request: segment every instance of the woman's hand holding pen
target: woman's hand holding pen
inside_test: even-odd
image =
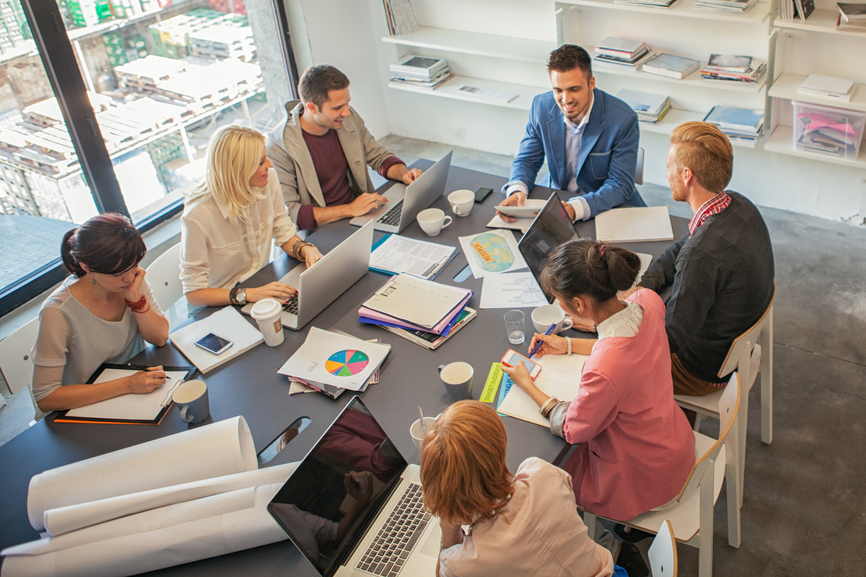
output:
[[[149,367],[134,374],[127,378],[127,387],[129,393],[144,394],[149,393],[163,385],[167,379],[167,375],[163,370],[162,366],[156,366],[154,367]]]
[[[547,354],[565,354],[567,351],[567,343],[565,338],[554,335],[547,335],[535,333],[528,350],[532,351],[539,342],[541,342],[541,346],[535,354],[535,358],[540,358]]]

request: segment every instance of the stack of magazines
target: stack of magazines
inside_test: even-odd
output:
[[[719,11],[725,11],[741,13],[744,12],[753,6],[757,0],[696,0],[696,7],[699,9],[703,9]]]
[[[730,55],[712,54],[707,65],[701,69],[701,75],[704,80],[711,81],[756,83],[766,71],[766,62],[757,58],[749,56]]]
[[[727,106],[715,106],[704,119],[705,122],[717,125],[720,129],[732,142],[737,141],[751,143],[755,142],[761,136],[763,125],[763,112],[759,111]]]
[[[390,64],[391,77],[390,82],[396,84],[407,85],[429,90],[433,89],[453,76],[446,61],[441,59],[412,55],[406,55],[396,63]]]
[[[615,0],[615,3],[620,4],[637,5],[644,6],[659,7],[663,7],[667,8],[677,0]]]
[[[599,65],[609,68],[628,67],[636,69],[647,60],[653,56],[646,44],[638,41],[611,37],[606,37],[599,45],[595,47],[595,53],[594,62]]]
[[[625,102],[637,113],[639,121],[656,124],[665,114],[670,108],[670,100],[668,96],[655,94],[629,89],[623,89],[615,96]]]
[[[647,61],[642,68],[643,72],[667,77],[677,79],[682,79],[700,68],[700,61],[666,53],[662,53]]]
[[[862,3],[837,3],[839,11],[836,28],[840,30],[866,32],[866,4]]]
[[[470,290],[437,283],[404,273],[393,277],[369,299],[365,301],[359,311],[359,322],[378,325],[389,331],[429,349],[437,348],[476,316],[476,311],[466,306],[474,293]]]

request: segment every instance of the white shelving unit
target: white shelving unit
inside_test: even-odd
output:
[[[774,25],[778,28],[783,29],[800,30],[812,32],[836,34],[863,38],[866,34],[855,31],[842,31],[836,30],[836,26],[838,11],[828,10],[816,9],[809,17],[806,21],[798,20],[788,20],[776,19]]]
[[[696,8],[695,0],[678,0],[668,8],[622,4],[618,4],[613,0],[558,0],[560,4],[567,4],[571,5],[657,15],[662,13],[668,16],[706,20],[735,22],[762,23],[770,17],[770,4],[765,2],[759,2],[743,13],[733,13],[722,11],[714,11]]]
[[[787,73],[782,73],[774,83],[772,88],[769,92],[770,97],[811,103],[821,105],[866,112],[866,87],[860,85],[850,102],[835,98],[800,92],[798,88],[806,78],[806,75]]]
[[[530,110],[532,99],[544,90],[534,87],[498,82],[482,79],[459,76],[455,76],[433,90],[429,90],[408,85],[388,83],[389,88],[437,97],[445,98],[521,110]],[[452,88],[462,84],[469,85],[477,88],[495,90],[519,95],[516,98],[506,103],[481,98],[473,96],[469,93],[462,93],[455,90],[441,90],[445,88]]]
[[[713,81],[704,80],[700,74],[700,70],[697,70],[685,78],[677,79],[635,70],[625,67],[618,69],[593,65],[593,75],[610,75],[626,77],[642,81],[654,81],[675,84],[681,87],[692,87],[737,92],[748,94],[758,94],[765,88],[767,76],[766,72],[756,83]],[[590,54],[594,54],[594,47],[584,47]],[[707,62],[702,62],[701,67],[705,66]]]
[[[517,38],[495,35],[419,26],[412,32],[400,35],[382,37],[382,42],[408,46],[495,58],[545,64],[550,52],[556,48],[555,42]]]
[[[838,156],[805,151],[793,148],[793,130],[791,126],[778,125],[764,146],[764,150],[787,155],[815,160],[862,169],[866,169],[866,146],[861,146],[857,159],[846,159]]]

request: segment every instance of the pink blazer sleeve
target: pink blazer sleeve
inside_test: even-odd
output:
[[[584,369],[581,380],[580,391],[576,399],[570,403],[563,427],[563,435],[566,441],[572,444],[589,441],[594,438],[615,420],[617,413],[618,394],[612,382],[603,375],[592,369]]]

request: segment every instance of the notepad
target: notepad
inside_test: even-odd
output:
[[[126,394],[67,411],[56,417],[55,422],[91,422],[141,424],[158,424],[171,404],[171,396],[174,389],[192,375],[196,369],[192,367],[164,367],[167,379],[165,383],[150,393],[144,394]],[[140,370],[122,365],[103,364],[89,380],[87,384],[97,384],[131,376]]]
[[[639,207],[614,209],[600,214],[595,218],[596,228],[596,237],[599,241],[614,242],[670,241],[674,239],[668,208],[664,206],[660,207]]]
[[[264,338],[257,328],[249,322],[233,307],[228,306],[207,317],[170,333],[170,339],[186,358],[191,362],[204,374],[263,342]],[[211,332],[233,341],[233,345],[221,354],[216,355],[197,346],[194,342]]]
[[[569,356],[565,355],[546,355],[536,361],[542,366],[542,370],[533,383],[546,395],[555,397],[563,401],[571,401],[577,397],[580,389],[580,378],[584,362],[590,357],[583,355],[574,354]],[[549,421],[540,415],[538,404],[524,391],[517,385],[512,385],[505,396],[498,408],[499,413],[545,427],[549,427]]]

